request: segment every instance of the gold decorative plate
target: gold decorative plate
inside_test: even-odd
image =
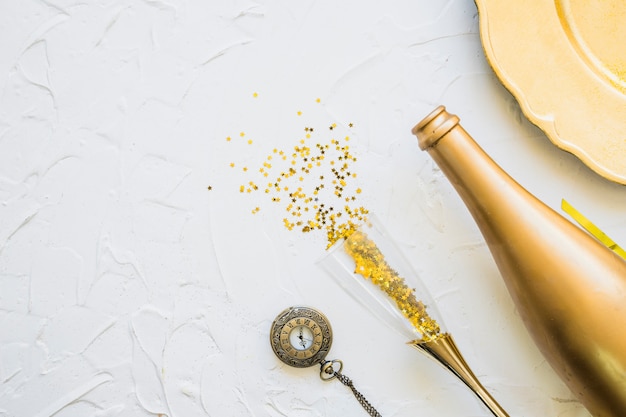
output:
[[[479,11],[481,40],[488,60],[501,81],[517,99],[525,115],[545,133],[556,146],[575,155],[600,175],[615,182],[626,184],[626,3],[622,0],[598,0],[594,1],[576,0],[475,0]]]

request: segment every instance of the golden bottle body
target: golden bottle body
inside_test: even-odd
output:
[[[523,321],[543,355],[584,406],[596,417],[624,417],[626,413],[626,262],[595,239],[534,197],[510,177],[488,156],[459,124],[459,119],[440,106],[413,129],[421,149],[427,151],[454,186],[478,224]]]

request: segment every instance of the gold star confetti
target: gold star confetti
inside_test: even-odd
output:
[[[343,146],[337,139],[317,137],[317,143],[310,143],[315,126],[307,125],[303,127],[305,137],[295,138],[295,143],[289,148],[274,148],[265,155],[257,167],[258,175],[270,181],[261,190],[274,203],[283,204],[288,217],[283,219],[283,225],[289,230],[299,230],[306,233],[316,231],[325,232],[327,243],[329,247],[358,228],[358,224],[366,220],[368,211],[357,203],[357,195],[361,193],[361,189],[352,185],[350,180],[357,178],[351,165],[357,161],[348,145]],[[247,186],[240,186],[240,193],[254,193],[260,188],[251,180]],[[277,154],[281,157],[271,165],[272,154]],[[246,165],[242,172],[257,172]],[[330,130],[338,129],[338,123],[330,123]],[[304,112],[298,109],[297,116],[301,116]],[[346,142],[350,140],[350,136],[344,136]],[[246,136],[242,130],[240,137]],[[258,207],[251,211],[257,212]]]
[[[284,210],[286,217],[282,217],[282,224],[289,231],[298,230],[303,233],[321,231],[325,233],[328,248],[343,238],[345,251],[355,262],[355,272],[373,283],[396,303],[397,308],[422,335],[424,340],[433,340],[442,335],[438,324],[428,315],[425,305],[415,297],[414,292],[392,268],[376,245],[358,226],[367,222],[368,210],[355,202],[363,190],[359,187],[354,187],[352,183],[357,176],[354,168],[357,160],[347,143],[352,138],[344,136],[343,146],[334,138],[307,146],[301,137],[295,139],[296,144],[289,150],[274,148],[259,166],[258,172],[265,177],[274,172],[263,191],[270,198],[272,203],[279,204]],[[247,185],[240,185],[239,193],[253,193],[260,189],[252,179]],[[272,159],[271,154],[277,154],[281,157],[274,168],[268,161]],[[310,140],[314,127],[305,126],[306,138]],[[262,209],[258,205],[250,211],[255,215]],[[337,122],[329,125],[331,131],[337,129]],[[352,128],[354,124],[349,122],[348,127]],[[297,111],[299,117],[303,111]],[[321,103],[318,97],[315,102]],[[246,166],[243,171],[248,171]]]

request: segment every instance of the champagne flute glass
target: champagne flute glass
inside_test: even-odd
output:
[[[318,265],[328,272],[345,292],[352,297],[380,320],[408,339],[408,344],[430,357],[459,378],[464,384],[468,386],[495,417],[508,417],[508,415],[482,385],[462,356],[453,339],[451,334],[446,331],[440,314],[431,296],[409,263],[396,246],[393,240],[375,216],[369,215],[367,222],[331,247],[323,258],[318,261]]]

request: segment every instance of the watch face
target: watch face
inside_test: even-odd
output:
[[[279,314],[272,324],[270,335],[270,340],[274,353],[286,364],[297,367],[308,367],[319,363],[323,361],[330,348],[332,341],[332,330],[328,321],[324,315],[318,311],[307,307],[290,307]]]
[[[281,340],[282,343],[291,347],[297,351],[316,353],[315,351],[322,341],[321,332],[314,323],[311,328],[309,326],[310,322],[301,318],[297,318],[290,321],[288,324],[294,326],[289,332],[288,337],[289,340]]]

